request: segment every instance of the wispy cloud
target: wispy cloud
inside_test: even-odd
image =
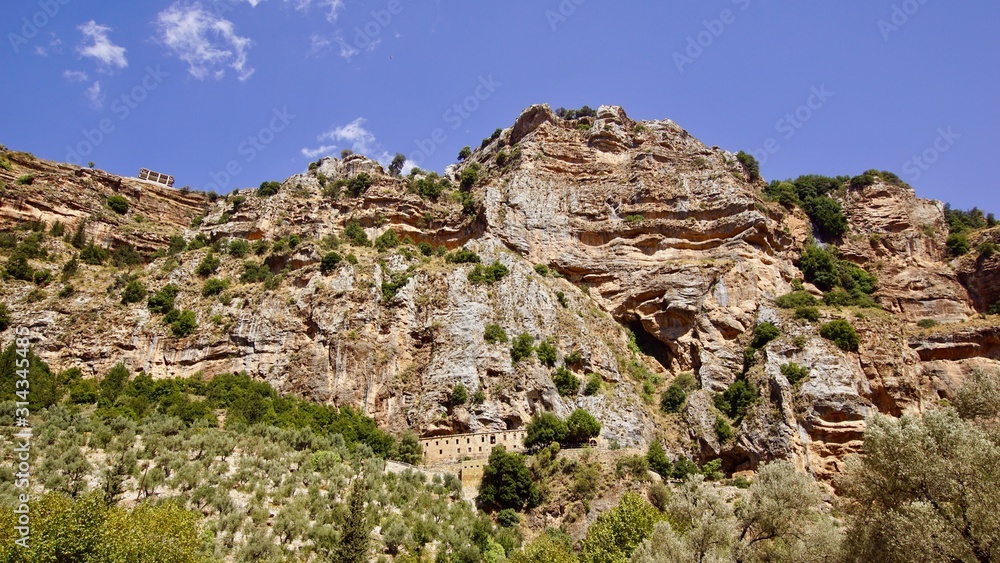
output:
[[[189,73],[199,79],[211,78],[220,79],[225,75],[225,66],[235,71],[239,80],[245,81],[254,73],[254,69],[247,65],[248,60],[247,53],[252,43],[249,38],[237,35],[234,24],[218,15],[203,8],[200,4],[186,5],[176,3],[157,15],[156,24],[158,35],[157,40],[164,45],[176,56],[187,64]]]
[[[77,27],[84,36],[84,42],[77,48],[77,52],[82,56],[96,59],[101,66],[106,69],[114,67],[121,68],[127,67],[126,48],[113,44],[108,35],[112,28],[98,24],[93,19]]]
[[[292,4],[296,10],[305,12],[313,8],[316,8],[325,11],[325,16],[328,22],[335,23],[345,7],[345,0],[283,0],[288,4]],[[246,0],[251,6],[255,7],[265,0]]]
[[[99,81],[95,81],[85,92],[87,97],[95,108],[99,108],[103,106],[105,95],[102,89]]]
[[[83,82],[89,80],[89,76],[86,72],[73,70],[66,70],[61,74],[67,81],[72,82]]]
[[[349,145],[353,152],[365,155],[376,160],[386,168],[395,156],[384,150],[377,140],[375,134],[364,126],[366,121],[362,116],[344,125],[336,126],[318,136],[317,141],[324,142],[343,143]],[[300,150],[301,154],[310,159],[329,155],[338,148],[337,144],[328,145],[323,144],[314,148],[305,147]],[[403,173],[408,173],[416,164],[407,160],[403,169]]]

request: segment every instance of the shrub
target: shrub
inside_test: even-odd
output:
[[[780,336],[780,330],[777,326],[770,322],[764,322],[755,327],[751,343],[751,347],[761,349],[773,340]]]
[[[807,280],[813,283],[822,290],[827,291],[836,286],[840,281],[836,271],[836,258],[831,252],[815,244],[809,244],[802,254],[797,266],[801,269]]]
[[[918,321],[917,326],[921,328],[927,329],[935,327],[940,324],[935,319],[925,318]]]
[[[567,431],[567,424],[552,412],[546,411],[535,416],[529,423],[527,427],[524,442],[525,447],[532,450],[543,448],[553,443],[563,443],[566,439]]]
[[[966,254],[971,250],[971,246],[966,236],[960,233],[953,233],[946,239],[946,246],[948,251],[951,256],[956,257],[962,256]]]
[[[795,310],[795,319],[806,320],[810,322],[817,322],[820,318],[820,312],[818,308],[814,307],[800,307]]]
[[[488,343],[492,344],[499,343],[504,343],[508,342],[507,334],[501,326],[497,324],[487,324],[484,333],[484,340]]]
[[[374,182],[370,175],[366,173],[361,173],[348,180],[346,184],[347,193],[352,197],[361,197],[372,186]]]
[[[449,398],[451,406],[457,406],[465,404],[468,400],[468,393],[467,389],[463,384],[459,383],[454,386]]]
[[[244,239],[236,239],[230,241],[227,249],[229,254],[237,258],[241,258],[247,255],[250,251],[250,243]]]
[[[195,273],[200,276],[205,277],[211,276],[217,272],[221,263],[219,259],[210,251],[202,260],[195,269]]]
[[[549,269],[547,265],[543,264],[538,264],[534,266],[534,271],[538,274],[542,276],[549,276]]]
[[[228,281],[217,278],[210,278],[203,284],[202,293],[203,297],[207,297],[219,295],[228,288]]]
[[[107,198],[107,203],[108,207],[118,214],[126,214],[129,208],[129,204],[127,199],[120,195],[113,195]]]
[[[36,177],[32,174],[28,174],[20,176],[16,180],[17,185],[32,185]]]
[[[663,412],[668,413],[679,413],[686,399],[686,394],[683,388],[675,382],[668,387],[661,395],[660,407]]]
[[[525,332],[518,335],[514,340],[511,349],[511,357],[513,362],[517,363],[531,356],[534,351],[534,338],[529,334]]]
[[[503,445],[493,448],[486,466],[483,471],[483,476],[476,503],[482,509],[492,511],[507,509],[519,510],[534,507],[540,504],[542,499],[541,493],[530,472],[520,455],[507,452]]]
[[[826,237],[837,238],[846,233],[848,229],[848,222],[840,204],[831,198],[824,196],[806,199],[804,206],[806,212],[819,232]]]
[[[788,309],[796,309],[802,307],[814,307],[820,303],[813,295],[806,291],[801,290],[780,296],[776,300],[776,305],[781,308]]]
[[[425,199],[436,201],[445,190],[451,188],[450,182],[445,178],[440,177],[435,174],[431,174],[424,177],[413,179],[410,183],[410,189]]]
[[[103,265],[105,261],[107,261],[109,254],[107,250],[101,247],[97,246],[91,241],[84,247],[79,256],[80,261],[90,265]]]
[[[602,426],[600,422],[587,411],[584,409],[575,409],[567,418],[565,422],[567,431],[566,434],[565,443],[570,444],[583,444],[588,443],[590,439],[598,437]]]
[[[270,197],[278,193],[281,187],[281,183],[276,181],[263,181],[260,185],[256,194],[260,197]]]
[[[558,303],[564,308],[568,308],[568,301],[565,295],[562,291],[555,292]]]
[[[389,280],[384,281],[381,285],[381,292],[385,303],[392,302],[399,290],[410,282],[410,276],[405,273],[394,273]]]
[[[341,255],[336,252],[332,251],[325,254],[322,258],[320,264],[320,270],[323,275],[327,275],[333,272],[338,266],[342,259]]]
[[[540,362],[544,365],[550,367],[554,366],[557,360],[557,350],[550,340],[543,340],[536,348],[536,354]]]
[[[851,178],[849,184],[850,188],[855,189],[863,189],[872,185],[876,182],[877,176],[869,171]]]
[[[174,309],[175,299],[179,291],[179,287],[173,284],[167,284],[157,292],[149,297],[147,301],[147,306],[151,312],[165,314]]]
[[[458,155],[458,159],[460,162],[466,160],[472,153],[470,146],[464,146],[460,151]]]
[[[141,265],[144,261],[143,255],[137,251],[131,244],[126,243],[114,248],[110,254],[111,263],[117,267]]]
[[[468,191],[478,182],[479,178],[480,166],[476,163],[472,163],[464,168],[460,174],[460,185],[462,189]]]
[[[393,229],[388,229],[381,235],[375,239],[375,246],[380,252],[389,249],[398,247],[401,243],[400,239]]]
[[[475,285],[480,285],[484,284],[491,285],[500,280],[509,274],[509,269],[500,262],[495,262],[489,266],[484,266],[480,264],[476,264],[474,268],[468,273],[468,280]]]
[[[3,332],[7,330],[11,324],[12,321],[10,311],[7,305],[3,303],[0,303],[0,332]]]
[[[651,442],[646,455],[646,459],[650,468],[664,478],[669,478],[672,471],[672,465],[663,448],[659,442],[655,440]]]
[[[980,259],[986,260],[994,256],[1000,248],[996,243],[990,242],[983,242],[976,248]]]
[[[714,401],[716,408],[728,416],[738,424],[751,406],[758,401],[759,393],[756,387],[744,379],[739,379],[722,393],[715,396]]]
[[[190,335],[197,327],[196,316],[194,312],[189,310],[183,310],[170,324],[170,330],[175,337],[180,338]]]
[[[244,270],[240,277],[240,281],[243,283],[254,283],[265,282],[272,278],[272,274],[269,268],[266,264],[261,264],[251,261],[246,261],[243,266]]]
[[[738,160],[749,177],[750,181],[755,182],[761,179],[760,172],[759,163],[755,157],[743,151],[739,151],[736,156]]]
[[[396,153],[394,157],[389,165],[388,169],[391,175],[398,177],[401,173],[404,166],[406,162],[406,156],[400,153]]]
[[[552,378],[556,388],[561,396],[573,396],[578,393],[580,382],[578,378],[570,371],[564,367],[559,367],[553,373]]]
[[[859,349],[859,338],[853,326],[847,321],[842,319],[838,319],[822,325],[820,335],[824,338],[831,341],[844,351],[855,352]]]
[[[473,251],[461,248],[446,255],[446,261],[450,263],[480,263],[480,257]]]
[[[790,384],[794,386],[807,377],[809,373],[809,369],[794,362],[789,362],[789,363],[782,365],[780,369],[782,375],[784,375]]]
[[[588,563],[605,562],[626,562],[630,560],[633,553],[642,542],[652,534],[654,526],[662,517],[655,508],[635,493],[629,492],[622,497],[621,502],[613,509],[598,516],[597,520],[587,531],[586,536],[581,543],[581,561]]]
[[[727,420],[720,416],[716,416],[716,419],[713,425],[713,429],[719,442],[724,443],[730,441],[734,436],[734,432],[731,426]]]
[[[587,382],[584,388],[584,396],[592,396],[600,392],[603,382],[601,376],[595,373],[591,373],[588,377]]]
[[[352,221],[346,225],[344,232],[344,236],[349,240],[352,245],[363,247],[368,246],[370,243],[366,233],[357,221]]]
[[[133,280],[127,285],[123,291],[121,299],[121,303],[126,305],[143,301],[147,295],[147,291],[143,284],[137,280]]]
[[[21,253],[14,253],[7,261],[5,267],[5,271],[8,276],[14,279],[25,281],[32,281],[34,276],[34,270],[30,265],[26,257]]]

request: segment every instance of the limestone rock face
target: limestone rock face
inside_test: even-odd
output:
[[[727,469],[750,469],[774,457],[794,460],[802,469],[827,479],[841,469],[844,456],[859,449],[868,415],[917,412],[950,395],[971,370],[1000,367],[997,318],[980,316],[997,298],[998,257],[948,262],[944,245],[948,233],[941,204],[920,199],[905,185],[883,182],[837,195],[850,221],[850,234],[835,242],[842,256],[878,274],[881,310],[823,309],[821,323],[843,317],[857,327],[860,351],[846,353],[819,336],[819,327],[773,305],[802,275],[795,264],[812,231],[807,216],[768,200],[731,153],[705,146],[672,121],[634,121],[620,107],[602,106],[591,117],[563,120],[547,106],[534,106],[445,175],[454,183],[478,166],[475,183],[446,190],[438,198],[420,196],[416,178],[393,177],[367,157],[325,158],[286,180],[272,197],[245,188],[211,202],[206,196],[4,152],[13,170],[1,170],[0,229],[9,230],[30,220],[61,221],[70,229],[85,220],[87,235],[106,247],[130,242],[152,260],[131,270],[81,264],[70,296],[12,279],[0,280],[13,322],[33,328],[39,352],[56,370],[76,366],[99,378],[118,361],[158,378],[243,371],[285,392],[361,409],[392,432],[412,428],[425,436],[521,428],[540,410],[564,415],[583,407],[602,421],[602,443],[645,449],[652,440],[664,441],[672,457],[723,458]],[[151,293],[170,283],[180,287],[175,306],[195,312],[199,328],[178,339],[146,303],[121,304],[120,294],[125,273],[136,276]],[[715,397],[740,378],[748,379],[760,393],[729,440],[718,434]],[[680,415],[659,412],[659,394],[683,371],[697,381]],[[556,365],[543,365],[536,356],[513,362],[510,342],[520,333],[558,348]],[[31,263],[56,275],[75,250],[55,237],[44,240],[47,255]],[[197,268],[210,252],[222,261],[214,276],[229,283],[222,295],[204,295]],[[782,332],[745,366],[745,352],[756,325],[775,323]],[[478,253],[480,270],[507,272],[492,282],[470,274],[478,265],[443,257],[459,248]],[[560,395],[552,374],[568,358],[581,392]],[[792,385],[781,369],[791,361],[808,369],[808,377]],[[195,245],[182,253],[166,256],[169,237],[180,234]],[[119,216],[104,203],[115,192],[128,198],[130,211]],[[490,324],[502,326],[508,341],[487,342],[483,335]],[[451,392],[461,383],[471,400],[452,405]],[[596,376],[601,388],[587,397],[582,384]],[[918,330],[920,319],[935,319],[940,326]],[[248,252],[230,244],[240,238],[252,243]],[[26,173],[35,173],[34,184],[16,183]],[[363,172],[372,185],[350,182]],[[378,245],[360,245],[359,231]]]

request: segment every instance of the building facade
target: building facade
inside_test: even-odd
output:
[[[498,445],[504,445],[508,451],[522,451],[525,434],[525,429],[504,431],[444,436],[439,436],[421,439],[420,443],[422,447],[425,465],[456,462],[466,459],[474,459],[487,458],[494,447]]]

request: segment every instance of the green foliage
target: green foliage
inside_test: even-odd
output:
[[[227,280],[216,278],[211,278],[206,280],[202,288],[202,297],[208,297],[215,296],[220,294],[227,289],[229,284]]]
[[[499,324],[487,324],[484,333],[484,340],[488,343],[492,344],[499,343],[504,343],[508,342],[508,337],[504,329]]]
[[[550,367],[554,366],[557,360],[557,356],[558,352],[556,347],[548,338],[539,343],[535,350],[537,356],[540,362],[544,365]]]
[[[534,352],[534,339],[529,333],[522,333],[514,339],[511,350],[511,356],[512,360],[515,364],[526,358],[530,357]]]
[[[599,436],[602,426],[600,422],[584,409],[575,409],[567,418],[565,422],[566,426],[566,435],[564,445],[573,444],[586,444],[590,440]]]
[[[565,295],[562,291],[556,291],[555,293],[558,303],[564,308],[568,308],[569,304],[567,299]]]
[[[565,422],[552,412],[546,411],[534,416],[527,426],[524,442],[525,447],[531,450],[535,450],[543,448],[555,443],[561,443],[566,440],[567,432],[567,427]]]
[[[809,375],[809,368],[800,365],[794,362],[790,362],[782,365],[780,369],[781,373],[785,376],[789,383],[791,385],[795,386]]]
[[[646,456],[649,467],[651,469],[665,479],[671,477],[673,469],[673,465],[668,458],[664,449],[660,443],[654,440],[650,444]]]
[[[947,203],[944,210],[945,214],[945,218],[949,226],[949,232],[952,234],[962,233],[993,226],[996,222],[995,218],[991,221],[992,214],[986,216],[983,211],[975,207],[968,211],[955,210]]]
[[[281,183],[276,181],[265,181],[260,184],[257,192],[257,196],[265,198],[270,197],[278,193],[281,187]]]
[[[131,244],[125,243],[114,248],[110,254],[110,258],[112,265],[119,267],[134,266],[142,264],[145,260],[142,254],[135,250]]]
[[[595,523],[589,528],[585,537],[581,543],[580,562],[585,563],[627,563],[638,546],[651,535],[654,525],[663,518],[654,507],[635,493],[628,491],[614,509],[600,515]]]
[[[676,413],[680,411],[686,400],[686,393],[680,385],[673,383],[661,395],[660,406],[661,410],[666,413]]]
[[[396,295],[400,289],[408,284],[411,278],[406,272],[393,273],[388,280],[383,281],[380,288],[384,302],[388,303],[393,301]]]
[[[1000,246],[995,243],[987,241],[988,242],[982,242],[977,248],[978,256],[980,260],[987,260],[995,255],[1000,250]]]
[[[174,308],[175,299],[179,291],[179,287],[173,284],[167,284],[157,292],[149,297],[147,301],[147,306],[151,312],[165,314]]]
[[[536,264],[534,267],[534,271],[538,274],[542,276],[549,276],[549,269],[547,265],[543,264]]]
[[[453,387],[451,394],[449,398],[451,406],[457,406],[464,405],[468,400],[468,392],[466,388],[463,384],[459,383]]]
[[[34,277],[34,270],[30,265],[25,255],[16,251],[6,262],[4,269],[7,276],[17,280],[28,281],[32,281]]]
[[[171,332],[175,337],[180,338],[185,337],[193,333],[197,327],[196,316],[194,312],[189,310],[183,310],[170,323],[170,328]]]
[[[342,256],[336,252],[332,251],[323,255],[320,265],[320,270],[323,275],[328,275],[336,270],[342,260]]]
[[[786,309],[796,309],[802,307],[814,307],[820,303],[813,295],[808,292],[803,290],[799,290],[778,297],[775,302],[778,307]]]
[[[0,303],[0,332],[6,331],[10,326],[12,321],[9,308],[5,303]]]
[[[124,197],[116,194],[108,197],[106,202],[109,208],[110,208],[115,212],[122,215],[128,212],[129,206],[128,200]]]
[[[597,112],[585,104],[579,109],[568,109],[561,107],[556,110],[555,111],[556,116],[566,120],[572,120],[587,117],[595,117]]]
[[[33,174],[28,174],[20,176],[16,179],[16,184],[21,185],[30,185],[34,183],[35,177]]]
[[[853,326],[847,320],[841,319],[837,319],[821,326],[820,335],[824,338],[831,341],[844,351],[857,352],[859,347],[859,338]]]
[[[471,163],[462,170],[459,177],[461,190],[469,191],[479,180],[480,167],[478,163]]]
[[[765,347],[770,342],[780,336],[780,330],[777,326],[770,322],[764,322],[755,327],[752,340],[750,345],[754,348],[761,349]]]
[[[743,379],[739,379],[732,384],[722,393],[715,396],[714,401],[716,407],[731,419],[738,424],[751,406],[757,402],[759,398],[759,393],[756,387],[751,383]]]
[[[917,322],[918,327],[926,329],[933,328],[939,325],[939,322],[934,319],[929,318],[925,318]]]
[[[643,222],[645,219],[644,215],[640,214],[629,214],[631,215],[626,215],[625,220],[628,224],[635,225]]]
[[[369,246],[370,243],[366,233],[357,221],[352,221],[347,224],[344,230],[344,236],[349,240],[352,245],[362,247]]]
[[[371,540],[370,536],[373,526],[368,517],[366,506],[372,498],[371,488],[364,475],[360,475],[354,479],[347,500],[347,512],[340,538],[333,551],[334,556],[332,560],[347,563],[366,563],[370,560],[369,556]]]
[[[477,499],[477,505],[484,510],[493,511],[507,509],[520,510],[537,506],[542,502],[541,493],[531,474],[520,455],[507,452],[505,447],[501,445],[493,448],[484,471]]]
[[[122,293],[121,299],[121,303],[126,305],[128,304],[141,302],[146,299],[147,293],[145,286],[139,280],[133,280],[126,286]]]
[[[751,182],[755,182],[761,179],[760,173],[759,162],[750,154],[740,150],[737,154],[737,159],[743,167]]]
[[[448,190],[452,187],[451,183],[445,178],[441,177],[434,173],[431,173],[422,177],[411,179],[409,185],[410,190],[415,192],[421,196],[421,198],[437,201],[441,194]]]
[[[971,246],[969,241],[965,234],[959,233],[951,233],[946,240],[946,246],[948,251],[951,256],[956,257],[962,256],[969,253],[971,249]]]
[[[583,355],[579,349],[574,349],[569,353],[565,355],[564,360],[564,364],[568,366],[576,366],[582,364],[583,360]]]
[[[464,146],[460,151],[458,155],[458,159],[460,162],[465,160],[471,156],[472,152],[470,146]]]
[[[713,425],[713,430],[717,438],[720,443],[726,443],[734,437],[734,432],[728,421],[723,416],[716,416],[716,419]]]
[[[79,260],[86,264],[99,266],[104,264],[109,258],[109,254],[107,250],[94,244],[91,240],[82,250],[79,255]]]
[[[383,234],[376,238],[374,244],[377,250],[381,252],[389,249],[398,247],[402,242],[394,230],[390,228],[383,233]]]
[[[791,182],[778,182],[771,185],[765,192],[773,199],[777,201],[783,206],[787,208],[792,208],[801,205],[796,188]]]
[[[406,162],[406,156],[400,153],[396,153],[389,166],[388,169],[391,175],[398,177],[401,173],[404,166]]]
[[[221,264],[220,259],[211,252],[208,252],[195,269],[196,274],[202,277],[207,277],[215,274],[218,270]]]
[[[822,196],[809,199],[804,202],[804,209],[819,232],[826,237],[837,238],[846,233],[849,227],[847,219],[840,204],[832,198]]]
[[[446,255],[445,260],[450,263],[480,263],[480,257],[474,252],[464,248],[460,248]]]
[[[560,367],[555,370],[552,375],[553,382],[558,392],[562,396],[573,396],[577,395],[579,389],[580,383],[579,379],[570,371],[564,367]]]
[[[235,239],[230,241],[227,250],[230,255],[239,258],[246,256],[251,251],[250,243],[244,239]]]
[[[484,266],[481,264],[476,264],[472,270],[468,273],[468,280],[475,285],[483,285],[481,284],[491,285],[504,278],[509,274],[509,269],[498,261],[488,266]]]
[[[593,396],[600,392],[602,387],[603,381],[600,375],[592,372],[588,377],[583,392],[585,396]]]
[[[347,193],[352,197],[360,197],[373,185],[374,181],[368,173],[361,173],[348,180],[346,184]]]
[[[795,310],[794,318],[811,322],[818,322],[820,318],[820,312],[818,308],[814,307],[800,307]]]
[[[267,265],[263,263],[258,263],[251,261],[246,261],[243,265],[243,271],[240,277],[241,283],[254,283],[267,282],[274,276]]]

